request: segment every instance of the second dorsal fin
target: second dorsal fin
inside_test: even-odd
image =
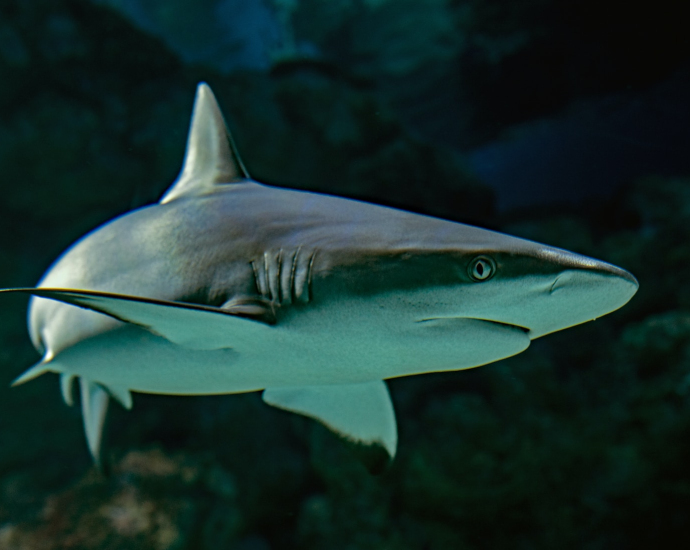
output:
[[[228,132],[224,119],[214,95],[209,86],[203,82],[198,85],[188,137],[186,152],[182,169],[177,179],[160,200],[162,204],[169,202],[179,197],[203,194],[219,184],[230,183],[249,177],[236,151],[231,137]]]

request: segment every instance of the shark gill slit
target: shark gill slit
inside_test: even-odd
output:
[[[249,262],[252,268],[252,269],[254,276],[255,289],[257,294],[261,295],[261,290],[259,286],[258,278],[258,274],[256,264],[254,260],[253,260]]]
[[[559,274],[554,280],[550,288],[550,292],[548,293],[552,294],[556,288],[556,286],[558,282],[561,277],[561,274]]]
[[[267,269],[267,275],[268,287],[270,295],[270,300],[272,304],[279,303],[279,292],[280,294],[279,285],[280,262],[281,256],[280,252],[269,252],[265,253]]]
[[[281,289],[280,303],[290,305],[293,301],[293,295],[292,286],[294,278],[294,274],[296,251],[287,254],[287,256],[283,256],[283,250],[281,250],[280,290]]]
[[[279,294],[276,296],[276,300],[279,304],[283,304],[283,288],[281,284],[282,280],[281,274],[283,271],[283,249],[281,248],[278,252],[278,269],[276,273],[276,292]]]
[[[251,264],[254,276],[255,287],[258,294],[273,304],[291,304],[295,302],[308,303],[312,297],[311,289],[313,276],[313,268],[316,251],[306,252],[301,246],[289,253],[284,250],[264,252],[262,260],[253,260]]]
[[[302,247],[300,245],[293,254],[293,258],[292,262],[290,279],[289,286],[289,291],[291,298],[291,303],[297,301],[297,295],[295,289],[295,279],[297,267],[298,259]]]
[[[254,277],[256,289],[258,294],[264,297],[267,297],[267,293],[265,277],[261,270],[261,267],[257,261],[254,259],[251,263],[254,273]]]
[[[312,297],[312,269],[314,262],[316,254],[316,250],[313,250],[309,263],[308,267],[307,276],[307,302],[311,301]]]
[[[265,282],[265,294],[269,299],[269,301],[272,301],[271,291],[271,287],[269,275],[269,257],[268,252],[264,252],[263,257],[263,279]]]
[[[309,303],[313,298],[312,288],[313,274],[313,268],[317,251],[313,250],[309,253],[299,247],[290,254],[286,254],[282,248],[277,252],[264,252],[262,260],[254,260],[250,262],[253,270],[256,293],[274,304],[290,304],[296,302]],[[288,266],[282,264],[290,262],[289,271]],[[286,277],[289,272],[289,281]]]

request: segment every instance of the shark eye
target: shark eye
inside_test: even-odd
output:
[[[471,279],[478,282],[484,281],[489,279],[496,273],[496,265],[493,259],[487,256],[478,256],[472,260],[468,266],[468,273]]]

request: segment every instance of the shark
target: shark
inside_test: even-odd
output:
[[[628,303],[639,287],[635,277],[619,267],[565,250],[478,227],[350,199],[262,184],[250,178],[239,156],[214,95],[205,82],[197,89],[181,174],[156,204],[133,210],[98,227],[71,246],[51,266],[36,287],[4,289],[0,292],[30,294],[27,329],[41,360],[14,381],[19,385],[47,372],[58,373],[64,402],[74,404],[74,384],[78,382],[87,447],[97,464],[100,460],[103,427],[111,397],[130,410],[133,392],[181,395],[229,394],[261,391],[264,403],[317,420],[349,442],[383,450],[392,461],[398,445],[396,416],[385,380],[409,375],[467,369],[498,361],[526,350],[533,339],[604,316]]]

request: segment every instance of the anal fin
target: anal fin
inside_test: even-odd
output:
[[[263,399],[266,403],[275,407],[307,416],[320,422],[339,435],[352,442],[367,446],[382,446],[391,460],[395,456],[397,445],[397,431],[395,414],[388,390],[383,380],[362,383],[312,386],[267,388],[263,393]]]
[[[100,454],[104,424],[106,418],[109,399],[108,393],[98,384],[89,381],[81,376],[80,384],[83,421],[86,438],[89,450],[97,466],[101,467]]]

